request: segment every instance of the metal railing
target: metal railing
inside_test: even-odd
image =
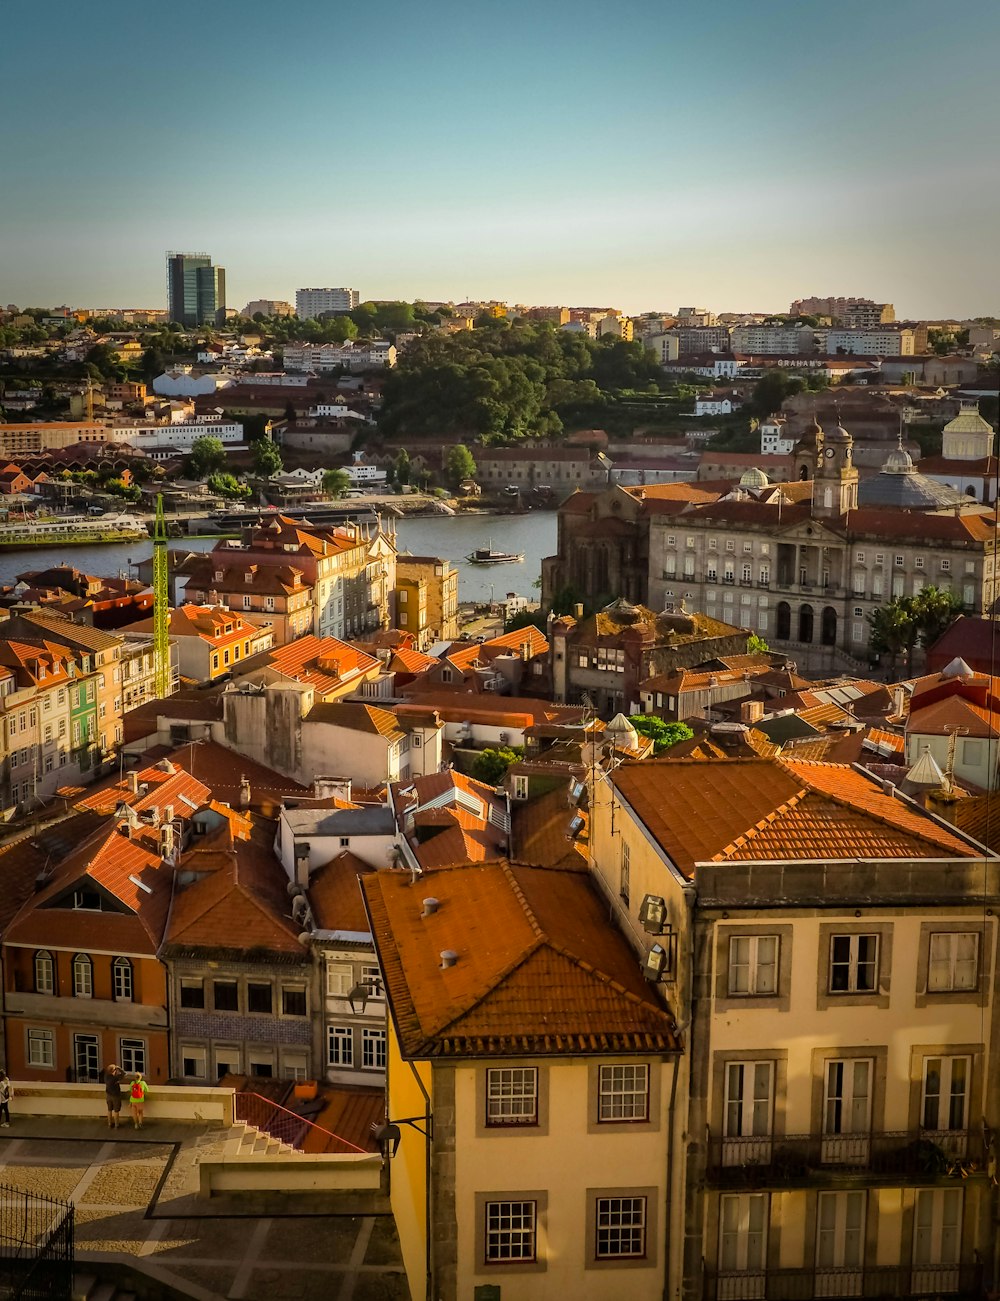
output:
[[[727,1138],[709,1135],[708,1183],[721,1188],[744,1188],[801,1183],[847,1174],[880,1177],[931,1178],[950,1175],[965,1177],[985,1171],[983,1137],[972,1130],[912,1131]]]
[[[702,1292],[703,1301],[811,1301],[815,1298],[908,1298],[912,1301],[936,1301],[941,1297],[978,1299],[982,1297],[983,1271],[980,1264],[957,1265],[880,1266],[833,1269],[783,1269],[737,1272],[706,1270]]]
[[[297,1150],[305,1150],[308,1141],[310,1150],[317,1152],[336,1152],[369,1154],[368,1151],[307,1118],[259,1094],[252,1092],[236,1092],[234,1100],[234,1115],[236,1119]]]
[[[74,1209],[71,1203],[31,1193],[8,1185],[0,1185],[0,1298],[4,1301],[69,1301],[72,1296],[74,1265]]]

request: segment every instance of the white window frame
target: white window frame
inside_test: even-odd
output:
[[[720,1199],[718,1261],[719,1274],[738,1274],[760,1273],[762,1283],[767,1257],[767,1236],[769,1220],[769,1199],[766,1193],[723,1194]],[[756,1295],[756,1291],[740,1294],[745,1296]],[[720,1290],[720,1296],[729,1294]]]
[[[963,1190],[959,1188],[928,1188],[917,1190],[914,1211],[913,1250],[913,1273],[910,1287],[915,1291],[954,1291],[958,1280],[958,1268],[960,1259],[963,1210]]]
[[[873,994],[878,992],[879,985],[880,935],[876,932],[853,934],[832,934],[829,939],[829,959],[828,992],[832,997],[841,994]],[[847,967],[847,987],[834,988],[834,968]],[[868,945],[862,946],[861,941],[870,941],[874,942],[874,956],[868,956]],[[863,973],[866,968],[871,968],[871,984],[863,983]],[[835,952],[842,955],[845,950],[844,940],[846,943],[846,958],[839,956],[835,957]]]
[[[841,1282],[853,1283],[852,1279],[844,1279],[838,1272],[845,1270],[861,1269],[864,1261],[867,1196],[866,1191],[823,1191],[818,1194],[816,1217],[816,1272],[837,1271]],[[860,1286],[857,1291],[845,1291],[843,1295],[860,1295]],[[858,1284],[862,1281],[859,1273]]]
[[[387,1037],[385,1029],[366,1027],[362,1029],[362,1070],[381,1071],[386,1070],[387,1046]]]
[[[750,935],[731,935],[729,948],[728,995],[734,997],[772,997],[778,995],[778,987],[780,952],[780,935]],[[736,978],[739,972],[745,968],[746,974],[744,982]],[[746,988],[736,988],[740,983],[745,983]]]
[[[50,951],[42,949],[37,951],[34,956],[34,984],[36,993],[46,995],[53,995],[55,991],[55,962]]]
[[[598,1114],[597,1119],[599,1123],[648,1123],[650,1103],[650,1080],[648,1063],[615,1063],[598,1065]]]
[[[93,964],[89,955],[77,952],[72,961],[73,989],[74,997],[83,998],[93,998]]]
[[[535,1199],[510,1199],[485,1202],[484,1209],[484,1263],[489,1265],[496,1264],[522,1264],[535,1262],[537,1258],[537,1240],[538,1208]]]
[[[772,1131],[775,1067],[774,1060],[744,1060],[725,1062],[724,1137],[729,1138],[758,1138],[769,1137]]]
[[[354,974],[352,964],[341,962],[326,962],[326,991],[327,997],[341,998],[346,999],[354,983]]]
[[[119,1062],[122,1068],[127,1073],[140,1072],[145,1074],[147,1070],[147,1047],[145,1039],[122,1037],[119,1041]]]
[[[327,1025],[327,1061],[329,1066],[335,1068],[353,1068],[354,1062],[354,1038],[353,1029],[348,1026]],[[334,1051],[335,1044],[339,1047]]]
[[[28,1027],[27,1032],[27,1046],[28,1066],[50,1069],[55,1069],[55,1047],[54,1032],[49,1029]]]
[[[198,1079],[208,1079],[208,1054],[205,1047],[194,1045],[182,1045],[180,1054],[183,1078]],[[190,1059],[195,1065],[197,1069],[192,1072],[185,1069],[185,1059]]]
[[[979,985],[979,932],[930,932],[928,939],[927,993],[951,992],[975,992]],[[971,941],[972,953],[959,954],[959,940]]]
[[[630,900],[630,845],[624,838],[621,843],[619,894],[621,899],[628,905]]]
[[[536,1126],[538,1122],[539,1081],[537,1067],[493,1067],[486,1070],[486,1126],[499,1128]]]
[[[598,1196],[595,1200],[595,1260],[610,1260],[641,1259],[646,1256],[647,1242],[647,1197],[643,1195]]]
[[[113,960],[112,967],[114,997],[116,1001],[132,1002],[134,995],[134,973],[132,964],[128,958],[118,957]]]
[[[872,1115],[872,1088],[874,1073],[874,1063],[872,1058],[830,1058],[824,1062],[824,1098],[823,1131],[824,1136],[865,1135],[870,1134]]]
[[[938,1133],[966,1131],[969,1127],[969,1110],[972,1061],[968,1055],[932,1055],[924,1058],[921,1100],[921,1129]]]

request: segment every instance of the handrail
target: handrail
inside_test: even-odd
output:
[[[266,1117],[259,1125],[248,1116],[239,1114],[244,1110],[253,1110],[241,1107],[241,1100],[253,1099],[256,1103],[263,1104],[269,1111],[282,1113],[307,1130],[314,1130],[344,1145],[353,1151],[365,1155],[371,1155],[367,1151],[334,1132],[264,1096],[252,1091],[240,1091],[235,1094],[234,1103],[234,1113],[237,1119],[251,1124],[281,1141],[288,1141],[268,1128]],[[300,1140],[289,1145],[300,1149],[301,1135]]]

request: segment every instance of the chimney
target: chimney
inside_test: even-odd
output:
[[[887,779],[883,779],[882,784],[882,791],[885,796],[892,798],[895,794],[896,788],[894,783]]]
[[[242,810],[246,810],[250,807],[251,799],[251,789],[249,780],[245,775],[241,775],[238,803],[238,807]]]
[[[423,908],[421,916],[425,918],[434,914],[439,910],[440,904],[439,900],[435,897],[428,897],[422,900]]]
[[[163,812],[163,821],[164,825],[172,823],[174,816],[174,807],[172,804],[164,805]]]
[[[309,867],[310,847],[309,843],[303,842],[294,845],[294,880],[296,884],[304,887],[308,884],[309,874]]]
[[[139,791],[139,776],[138,771],[134,770],[127,774],[128,787],[130,794],[137,796]]]
[[[740,715],[741,722],[751,724],[763,718],[765,710],[764,702],[759,700],[746,700],[741,702]]]
[[[314,798],[319,799],[337,798],[350,803],[352,796],[352,778],[345,776],[315,776],[313,780],[313,790]]]
[[[174,849],[174,830],[172,826],[168,824],[160,827],[160,853],[161,859],[167,862],[171,862],[173,857]]]
[[[574,618],[578,621],[582,620],[584,616],[584,607],[582,603],[576,603],[573,608],[573,612]]]
[[[452,967],[458,962],[458,954],[452,950],[444,950],[440,952],[441,964],[441,970]]]

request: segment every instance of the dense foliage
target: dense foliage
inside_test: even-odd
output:
[[[474,330],[426,335],[413,341],[403,352],[394,371],[387,378],[381,428],[389,434],[434,435],[457,433],[490,441],[558,435],[567,423],[595,417],[614,394],[623,390],[659,391],[662,372],[652,355],[640,344],[610,338],[594,341],[581,334],[554,330],[550,324],[487,319]]]
[[[890,667],[894,669],[899,656],[903,655],[908,669],[914,648],[919,643],[926,648],[931,646],[962,613],[962,600],[951,591],[928,585],[916,595],[898,597],[871,612],[868,617],[870,628],[870,650],[875,654],[888,656]]]
[[[654,756],[660,755],[678,742],[691,739],[694,734],[691,728],[685,723],[678,721],[666,721],[655,715],[636,714],[629,716],[629,721],[637,733],[654,741]]]

